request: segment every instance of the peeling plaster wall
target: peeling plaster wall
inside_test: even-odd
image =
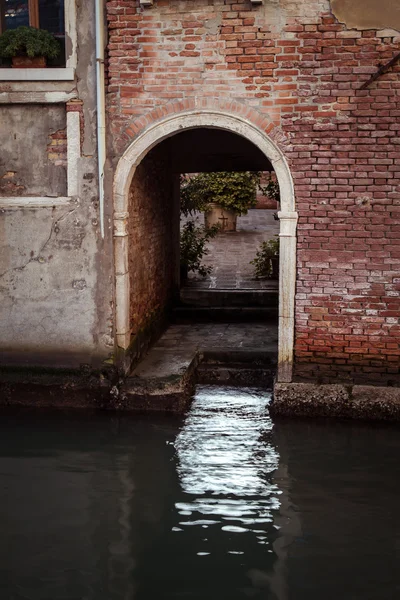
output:
[[[0,82],[1,135],[6,137],[2,151],[1,173],[18,169],[24,189],[8,196],[42,196],[28,205],[28,201],[0,198],[0,349],[2,365],[77,367],[85,363],[98,368],[113,351],[113,288],[110,214],[105,217],[105,241],[101,239],[100,228],[97,166],[94,7],[94,0],[76,3],[78,55],[75,81],[46,81]],[[80,154],[78,133],[78,155],[73,174],[77,195],[66,200],[66,181],[54,183],[53,169],[65,170],[60,163],[57,167],[54,162],[65,160],[67,155],[54,157],[52,147],[65,145],[66,103],[72,97],[76,103],[67,108],[79,111],[80,116]],[[63,130],[59,143],[51,145],[48,135],[58,129]],[[24,136],[29,123],[29,143],[16,146],[14,142]]]
[[[396,0],[331,0],[331,7],[333,13],[339,21],[345,24],[348,29],[352,28],[360,30],[389,28],[395,30],[400,31],[400,3]]]
[[[66,169],[62,162],[52,160],[51,149],[54,155],[63,147],[59,141],[65,146],[65,140],[50,140],[50,136],[61,130],[65,130],[66,124],[66,118],[65,107],[61,105],[30,105],[24,104],[14,105],[10,104],[1,107],[0,114],[0,196],[67,196]],[[52,141],[58,142],[51,146]]]
[[[0,290],[2,294],[2,318],[0,322],[0,335],[5,353],[19,347],[31,351],[56,350],[63,346],[84,349],[92,344],[91,324],[94,319],[95,308],[92,296],[94,280],[91,236],[85,234],[88,227],[88,215],[84,217],[78,204],[72,206],[35,209],[5,210],[2,215],[1,247],[0,252]]]

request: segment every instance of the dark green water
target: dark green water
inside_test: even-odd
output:
[[[279,421],[273,424],[268,414],[269,395],[250,390],[200,387],[187,417],[151,417],[25,412],[1,413],[0,427],[0,600],[162,600],[177,599],[226,600],[257,599],[286,600],[394,600],[400,597],[400,430],[394,427],[330,421]]]

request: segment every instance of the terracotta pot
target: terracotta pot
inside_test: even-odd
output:
[[[271,279],[279,279],[279,257],[275,257],[270,259],[272,268]]]
[[[228,232],[229,231],[236,231],[237,219],[237,215],[236,211],[228,209],[222,208],[219,204],[215,203],[210,203],[207,209],[204,214],[205,222],[205,227],[209,228],[217,224],[220,226],[220,231]]]
[[[12,68],[46,68],[46,58],[38,56],[33,58],[26,56],[16,56],[12,58]]]

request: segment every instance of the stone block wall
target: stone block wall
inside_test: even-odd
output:
[[[343,2],[335,0],[335,7],[327,0],[265,0],[261,6],[246,0],[155,0],[152,8],[139,7],[139,0],[110,0],[107,4],[109,30],[108,103],[110,134],[110,152],[115,162],[137,134],[165,115],[212,106],[227,112],[237,111],[263,129],[285,153],[292,173],[299,216],[295,340],[296,377],[326,380],[359,378],[368,381],[388,383],[398,380],[400,361],[399,339],[400,243],[400,169],[399,165],[400,61],[372,81],[380,65],[385,65],[400,52],[400,31],[382,29],[389,19],[392,2],[384,0],[365,26],[364,3],[355,0],[349,28],[346,24],[346,10],[340,10],[341,23],[332,11]]]

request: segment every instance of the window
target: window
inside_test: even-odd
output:
[[[10,29],[14,29],[20,26],[28,26],[35,27],[47,30],[53,34],[60,42],[62,50],[58,58],[49,62],[49,66],[65,66],[65,31],[64,8],[64,0],[0,0],[0,32]]]

